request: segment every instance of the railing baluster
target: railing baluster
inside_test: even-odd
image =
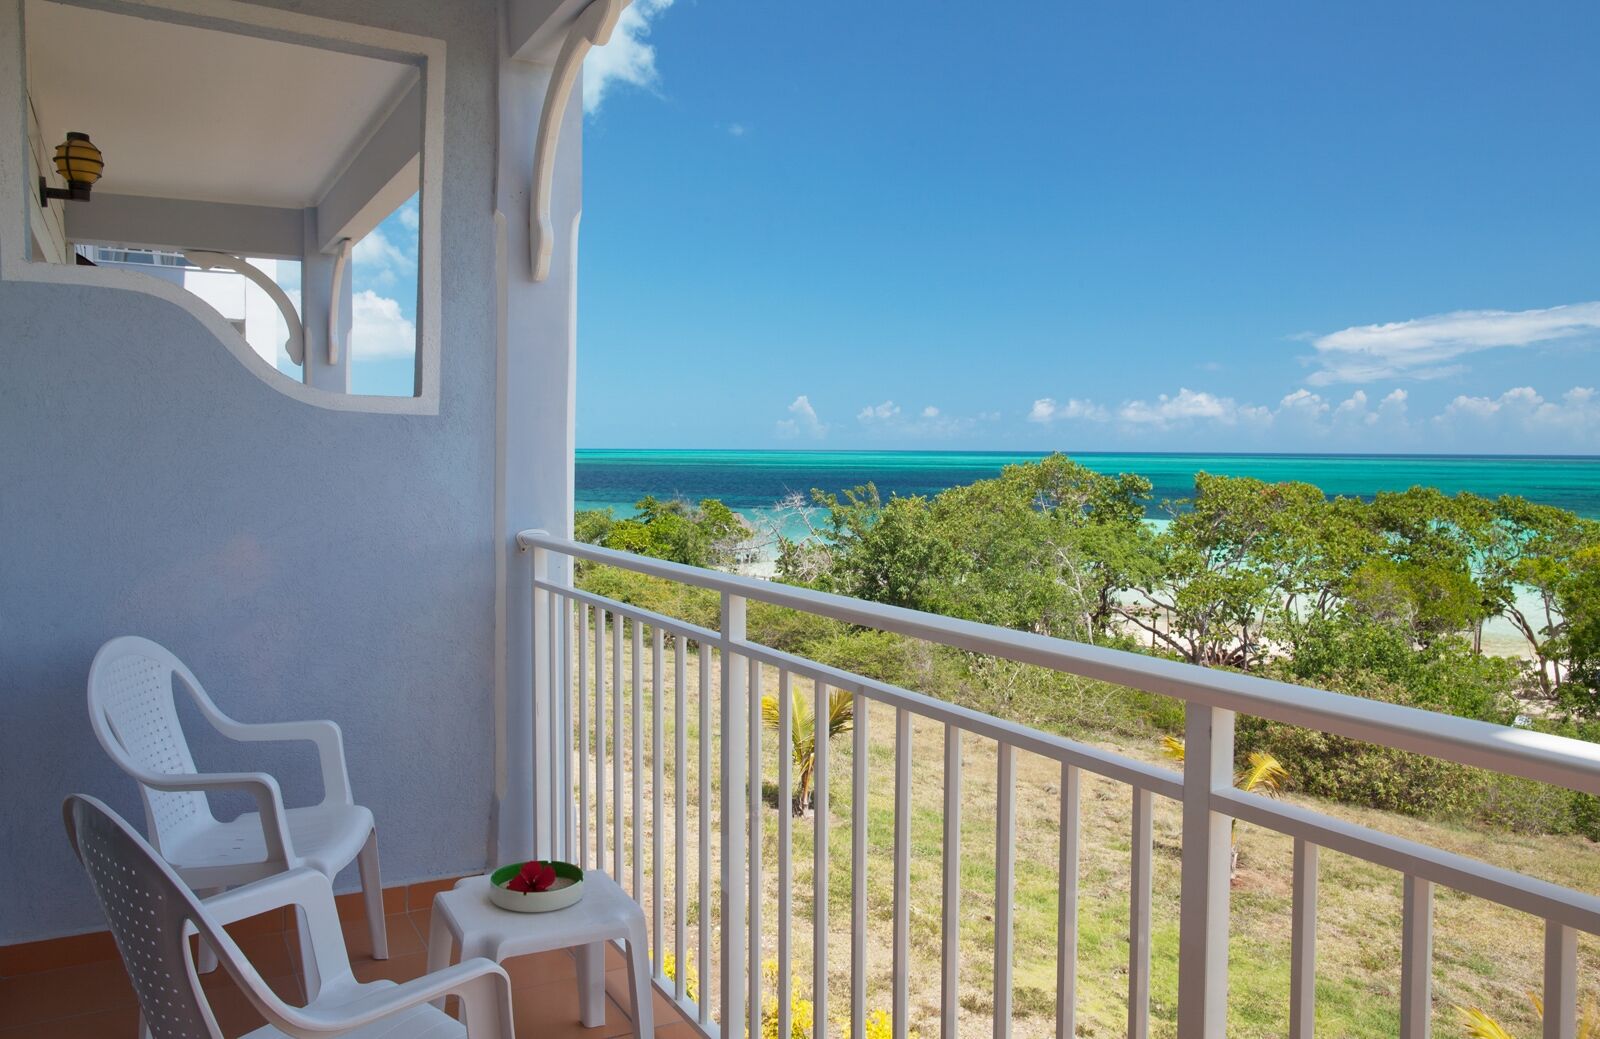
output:
[[[859,690],[854,696],[854,731],[852,773],[852,878],[851,1008],[850,1013],[851,1039],[864,1039],[867,968],[867,925],[866,901],[868,876],[867,867],[868,780],[869,751],[868,738],[868,700]]]
[[[1075,1032],[1077,947],[1078,933],[1078,879],[1080,860],[1080,772],[1076,766],[1063,764],[1061,768],[1059,857],[1058,866],[1058,910],[1057,987],[1056,1011],[1058,1039],[1073,1039]]]
[[[1293,853],[1293,877],[1290,979],[1291,985],[1289,1031],[1290,1039],[1312,1039],[1315,1028],[1316,929],[1317,915],[1319,847],[1303,838],[1295,838]]]
[[[660,977],[666,947],[664,895],[664,768],[664,709],[663,670],[664,632],[655,626],[652,630],[651,655],[651,700],[652,714],[651,755],[652,827],[651,862],[653,911],[652,958],[655,974]]]
[[[549,764],[545,780],[547,790],[548,814],[545,823],[547,834],[544,846],[548,858],[562,858],[561,836],[564,813],[561,808],[566,799],[562,793],[562,747],[564,743],[561,735],[562,701],[560,643],[562,598],[553,592],[547,594],[546,612],[548,631],[546,644],[548,648],[547,684],[544,712],[543,726],[547,731],[541,753],[547,755]],[[540,745],[536,736],[536,746]]]
[[[762,777],[763,773],[761,699],[761,664],[751,659],[749,663],[748,686],[749,711],[748,724],[749,843],[748,976],[749,994],[748,998],[749,1028],[752,1036],[761,1034],[762,992],[763,984],[761,965],[763,934],[762,892],[763,888],[762,858],[764,829]]]
[[[1232,820],[1212,809],[1213,794],[1233,787],[1234,712],[1190,701],[1185,708],[1185,757],[1183,771],[1182,845],[1183,861],[1180,884],[1180,938],[1177,1031],[1178,1039],[1226,1039]]]
[[[895,772],[893,941],[892,1018],[892,1039],[907,1039],[909,1026],[909,961],[910,945],[909,922],[910,886],[911,750],[912,733],[910,712],[902,707],[896,713]]]
[[[558,808],[562,833],[560,858],[574,862],[575,803],[572,776],[574,739],[573,734],[572,656],[573,648],[573,604],[569,597],[562,596],[560,647],[561,670],[560,675],[561,703],[561,804]]]
[[[594,703],[596,750],[595,784],[596,798],[595,827],[595,869],[606,871],[606,796],[608,741],[606,718],[605,662],[607,640],[605,611],[596,609],[594,667],[595,676]]]
[[[1152,903],[1152,796],[1148,789],[1133,788],[1133,799],[1130,892],[1128,1030],[1129,1039],[1146,1039],[1149,1027],[1151,911]]]
[[[578,707],[578,744],[582,751],[578,763],[579,802],[577,807],[578,825],[578,864],[585,869],[589,868],[589,845],[588,822],[589,800],[589,767],[594,758],[589,741],[589,707],[587,646],[590,621],[588,605],[578,603],[577,643],[578,677],[576,696]]]
[[[1553,920],[1546,922],[1544,970],[1544,990],[1543,1039],[1574,1039],[1577,1033],[1577,996],[1578,992],[1576,931]]]
[[[641,622],[636,619],[631,623],[631,677],[632,681],[631,730],[632,765],[631,775],[632,811],[632,893],[636,902],[644,898],[643,855],[643,751],[644,735],[643,712],[643,643]]]
[[[996,870],[993,996],[994,1008],[993,1030],[995,1039],[1010,1039],[1013,1014],[1013,945],[1014,935],[1013,912],[1015,885],[1016,818],[1015,813],[1015,750],[1010,744],[1000,743],[997,749]]]
[[[778,918],[777,924],[778,1000],[778,1036],[787,1039],[792,1035],[792,890],[792,759],[791,675],[787,669],[779,669],[776,697],[777,716],[776,753],[778,804],[777,868]],[[825,737],[827,729],[819,727],[812,731]]]
[[[721,662],[722,719],[721,748],[722,856],[721,929],[721,1026],[724,1032],[736,1035],[745,1017],[745,964],[746,942],[745,897],[747,841],[744,813],[747,799],[745,749],[748,687],[743,663],[732,647],[746,638],[746,600],[741,596],[723,594],[721,606],[722,657]]]
[[[709,1026],[714,1002],[708,987],[713,984],[711,950],[711,861],[712,839],[711,748],[713,735],[711,701],[711,661],[709,644],[701,641],[699,649],[699,828],[698,910],[697,914],[699,989],[697,996],[700,1024]]]
[[[528,854],[537,859],[546,855],[545,844],[540,840],[541,802],[546,786],[542,773],[550,763],[549,747],[540,741],[545,735],[553,685],[549,681],[554,650],[549,635],[549,622],[553,614],[550,592],[538,585],[549,580],[549,552],[537,547],[532,550],[531,625],[531,685],[532,707],[526,748],[530,755],[527,774],[529,782],[528,819],[530,826],[525,850],[519,849],[517,855]]]
[[[946,723],[944,730],[944,818],[942,860],[943,895],[942,914],[941,973],[941,1039],[957,1039],[959,1034],[960,986],[960,911],[961,895],[960,862],[962,783],[962,731],[952,723]]]
[[[1427,1039],[1431,1031],[1431,1003],[1432,883],[1408,873],[1404,879],[1402,940],[1400,1033],[1401,1039]]]
[[[688,721],[686,700],[688,639],[679,635],[675,640],[674,665],[674,836],[674,926],[675,997],[681,1001],[687,998],[687,872],[686,864],[688,844],[687,819],[687,777],[689,764],[687,742]]]
[[[814,742],[814,765],[813,786],[814,808],[813,949],[813,1039],[824,1039],[829,1027],[828,954],[830,808],[829,803],[829,762],[830,740],[818,737]],[[820,735],[826,732],[831,695],[828,687],[820,679],[814,681],[814,732]],[[790,1039],[786,1034],[779,1039]]]
[[[611,637],[612,699],[612,773],[613,781],[612,806],[613,878],[620,888],[625,884],[624,861],[625,840],[624,835],[625,816],[624,763],[626,750],[624,713],[626,690],[624,679],[624,625],[629,622],[621,615],[614,615]]]

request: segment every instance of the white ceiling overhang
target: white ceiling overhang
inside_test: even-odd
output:
[[[54,143],[71,131],[87,132],[105,155],[106,167],[91,204],[69,207],[69,233],[81,240],[146,233],[142,244],[230,248],[219,242],[149,240],[148,234],[193,235],[193,228],[216,224],[220,205],[238,207],[251,226],[272,225],[272,212],[317,210],[306,248],[325,248],[342,237],[359,237],[415,191],[423,130],[420,68],[412,64],[165,20],[144,17],[42,0],[26,0],[28,88],[45,142]],[[127,195],[147,201],[119,208],[116,200]],[[194,206],[154,205],[156,199],[180,201]],[[271,241],[282,239],[282,227],[274,227]]]

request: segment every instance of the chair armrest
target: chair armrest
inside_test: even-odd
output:
[[[396,1013],[452,995],[461,997],[469,1039],[514,1039],[509,978],[500,966],[485,958],[474,958],[398,985],[383,988],[339,1006],[319,1010],[314,1006],[298,1009],[286,1021],[292,1034],[307,1036],[339,1034],[377,1022]]]
[[[289,835],[281,792],[277,781],[269,774],[258,772],[220,773],[186,773],[168,774],[137,770],[133,777],[150,789],[165,792],[180,792],[234,789],[247,791],[255,800],[262,826],[268,861],[289,864],[294,854],[293,846]]]
[[[255,881],[204,899],[202,904],[214,922],[223,925],[289,906],[298,908],[309,930],[315,973],[320,985],[350,975],[349,958],[339,921],[331,883],[327,877],[315,869],[301,867]]]
[[[313,743],[317,749],[324,787],[323,803],[353,804],[340,727],[332,720],[322,720],[256,723],[238,722],[213,708],[214,713],[208,712],[208,719],[219,732],[239,742],[306,741]]]

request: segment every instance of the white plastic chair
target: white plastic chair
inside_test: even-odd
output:
[[[375,827],[371,811],[353,803],[339,728],[332,720],[249,724],[229,718],[212,702],[190,670],[170,652],[149,639],[125,635],[108,641],[96,654],[88,677],[88,706],[94,733],[113,760],[140,783],[151,842],[184,881],[203,896],[300,867],[311,867],[330,881],[350,862],[358,859],[374,959],[387,959],[388,951]],[[305,740],[316,744],[325,792],[320,804],[286,809],[277,780],[265,773],[198,773],[177,715],[173,688],[176,681],[186,689],[207,721],[223,735],[240,742]],[[215,819],[205,793],[214,790],[240,790],[252,795],[258,808],[226,823]],[[304,924],[299,930],[302,953],[307,952],[308,938]],[[208,951],[202,960],[202,972],[215,968]],[[310,956],[303,955],[310,988]]]
[[[190,954],[189,936],[198,933],[267,1025],[249,1033],[249,1039],[349,1036],[367,1039],[514,1039],[509,979],[501,967],[482,957],[398,985],[387,980],[361,984],[352,975],[329,880],[319,871],[299,867],[200,901],[140,835],[96,798],[72,794],[62,805],[68,836],[104,912],[141,1006],[143,1027],[153,1039],[218,1039],[222,1037]],[[321,986],[309,992],[305,1008],[284,1003],[268,986],[223,927],[227,923],[292,904],[306,921]],[[450,994],[460,997],[464,1022],[458,1022],[428,1003]]]

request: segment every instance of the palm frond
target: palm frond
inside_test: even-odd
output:
[[[1185,744],[1184,739],[1167,734],[1162,736],[1163,753],[1170,759],[1180,763],[1185,761]]]
[[[791,737],[798,755],[800,747],[811,742],[814,728],[811,698],[796,690],[791,693],[790,719]],[[762,714],[765,725],[775,733],[779,727],[779,707],[777,697],[772,694],[765,694],[762,699]]]
[[[1458,1005],[1456,1009],[1460,1012],[1466,1025],[1466,1035],[1471,1039],[1513,1039],[1509,1032],[1479,1007],[1463,1007]]]
[[[849,732],[853,729],[854,711],[854,696],[849,691],[836,689],[830,695],[828,725],[828,730],[830,738]]]
[[[1269,753],[1258,751],[1248,755],[1248,767],[1242,771],[1237,780],[1238,787],[1247,792],[1254,792],[1258,791],[1271,794],[1279,792],[1290,779],[1289,774],[1279,761]]]

